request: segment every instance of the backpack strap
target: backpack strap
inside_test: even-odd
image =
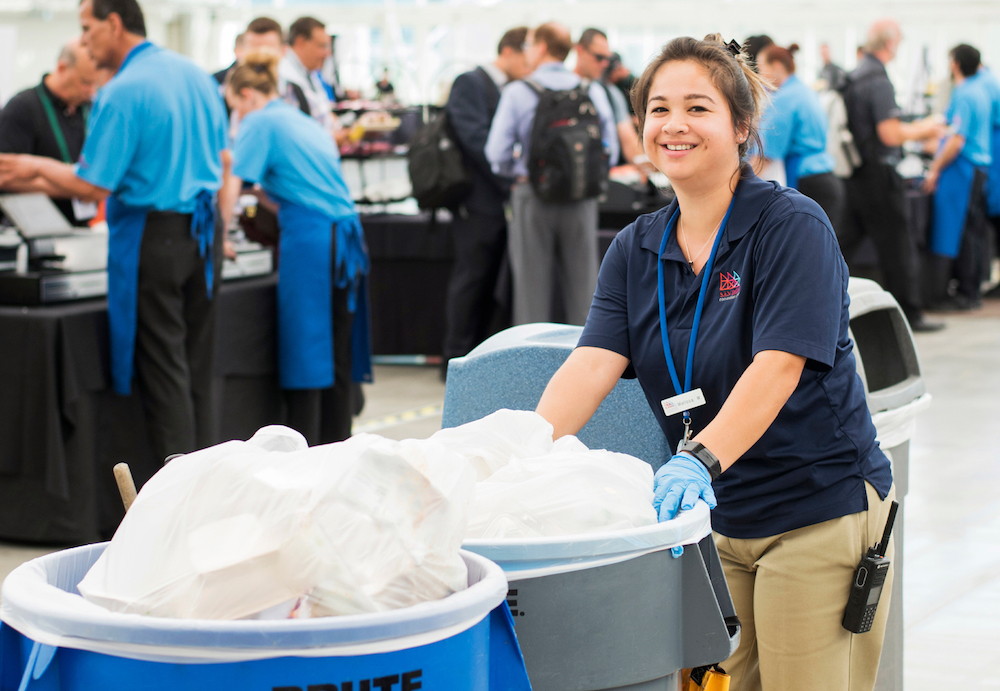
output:
[[[529,86],[538,96],[541,96],[547,89],[540,84],[536,81],[530,78],[526,78],[521,81]]]

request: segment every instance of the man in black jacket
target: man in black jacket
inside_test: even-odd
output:
[[[527,76],[532,71],[523,48],[528,38],[528,27],[517,27],[506,32],[500,41],[497,60],[456,77],[446,107],[447,116],[462,150],[464,161],[472,179],[472,189],[458,211],[453,224],[455,259],[446,302],[446,331],[444,345],[445,367],[449,358],[463,356],[489,335],[489,328],[498,307],[494,295],[507,243],[507,228],[504,210],[511,182],[494,175],[485,155],[484,148],[502,88],[507,83]]]

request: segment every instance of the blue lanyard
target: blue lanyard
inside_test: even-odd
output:
[[[697,335],[712,270],[720,242],[735,204],[735,194],[721,223],[707,262],[703,268],[703,274],[689,342],[685,370],[685,387],[681,388],[668,337],[665,300],[665,291],[663,273],[663,254],[678,217],[680,209],[675,210],[668,222],[660,246],[658,256],[658,298],[661,336],[665,358],[676,395],[690,391]],[[684,410],[683,417],[686,431],[690,428],[690,410]]]

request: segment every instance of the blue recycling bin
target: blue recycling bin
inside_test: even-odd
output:
[[[4,581],[0,620],[0,691],[177,691],[217,691],[224,688],[245,691],[406,691],[441,689],[468,691],[530,691],[505,598],[508,584],[500,567],[477,555],[462,552],[469,570],[469,588],[441,600],[387,612],[349,616],[268,621],[217,621],[169,619],[111,612],[81,599],[75,587],[106,547],[106,543],[61,551],[23,564]]]

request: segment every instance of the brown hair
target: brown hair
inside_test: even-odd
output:
[[[314,30],[318,28],[325,29],[325,24],[313,17],[305,16],[296,20],[291,24],[288,32],[287,41],[288,45],[293,46],[297,38],[302,37],[306,40],[311,40]]]
[[[275,20],[269,17],[263,16],[256,18],[249,23],[246,31],[253,34],[261,35],[273,32],[278,34],[282,42],[284,42],[284,32],[281,25]]]
[[[679,37],[666,44],[659,55],[648,66],[632,88],[631,97],[633,108],[638,118],[638,129],[641,136],[644,126],[649,95],[653,80],[661,67],[670,62],[679,61],[695,62],[706,70],[712,83],[726,99],[731,113],[734,130],[745,130],[748,138],[738,146],[740,159],[745,160],[751,147],[755,144],[758,151],[763,149],[758,133],[760,117],[767,99],[762,79],[752,68],[745,54],[741,51],[734,56],[718,34],[710,34],[700,41],[690,37]]]
[[[789,74],[794,74],[796,69],[794,58],[794,53],[799,50],[798,44],[793,44],[786,49],[776,45],[772,45],[767,47],[762,50],[757,63],[764,62],[769,64],[779,62]]]
[[[501,54],[504,48],[508,47],[512,48],[515,52],[519,53],[523,52],[524,45],[526,41],[529,30],[527,26],[519,26],[506,31],[499,42],[497,50],[498,55]]]
[[[231,70],[228,74],[226,80],[227,89],[238,95],[245,88],[251,88],[267,96],[277,93],[279,57],[271,52],[255,52],[245,57],[244,61]]]
[[[535,43],[543,43],[546,45],[548,54],[558,60],[564,61],[568,55],[572,47],[572,41],[568,30],[560,24],[553,22],[548,22],[538,27],[534,33],[534,39]]]

